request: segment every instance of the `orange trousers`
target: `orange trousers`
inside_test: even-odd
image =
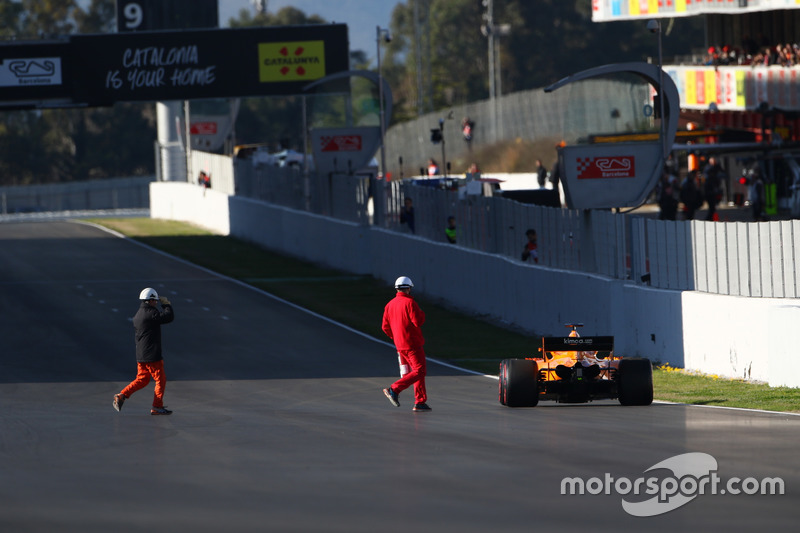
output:
[[[122,396],[129,397],[134,393],[149,384],[151,377],[155,382],[154,397],[152,407],[159,408],[163,407],[163,397],[166,386],[166,377],[164,371],[164,367],[163,360],[151,363],[147,363],[137,362],[137,375],[134,381],[133,381],[121,391]]]

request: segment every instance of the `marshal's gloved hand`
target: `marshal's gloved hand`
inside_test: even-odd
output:
[[[162,305],[170,305],[170,302],[168,298],[164,296],[160,296],[159,300]]]

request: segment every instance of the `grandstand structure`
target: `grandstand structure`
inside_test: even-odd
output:
[[[762,170],[771,198],[768,214],[775,215],[780,209],[787,211],[798,201],[800,178],[796,171],[797,156],[800,152],[800,0],[668,0],[650,1],[592,0],[593,22],[600,23],[622,20],[660,21],[659,31],[668,31],[670,18],[692,16],[703,18],[705,30],[696,37],[695,53],[687,56],[663,59],[663,71],[672,78],[679,90],[681,106],[679,132],[688,142],[677,144],[675,152],[687,171],[702,169],[704,155],[719,154],[727,171],[726,200],[741,203],[747,200],[746,182],[740,178],[753,164]]]
[[[703,129],[719,130],[721,139],[768,141],[776,134],[784,140],[800,141],[800,0],[693,0],[669,0],[654,2],[607,0],[593,0],[593,21],[599,23],[627,19],[665,19],[682,16],[701,16],[705,22],[705,32],[696,43],[696,53],[670,61],[665,60],[663,68],[680,88],[683,123],[696,123]]]

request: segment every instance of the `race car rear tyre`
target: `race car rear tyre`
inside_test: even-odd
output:
[[[503,405],[507,405],[507,393],[508,373],[508,360],[502,360],[500,364],[499,371],[499,402]]]
[[[501,362],[499,378],[499,400],[501,404],[510,407],[535,407],[538,403],[538,368],[535,361],[520,359],[506,359]]]
[[[652,365],[649,359],[643,358],[621,359],[617,370],[618,401],[623,405],[638,406],[643,406],[650,405],[653,400],[653,380]]]

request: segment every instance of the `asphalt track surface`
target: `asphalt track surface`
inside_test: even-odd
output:
[[[624,408],[612,402],[573,406],[547,402],[534,409],[508,409],[497,403],[497,380],[429,364],[430,413],[412,413],[410,392],[401,393],[401,408],[392,407],[380,391],[398,374],[394,349],[248,287],[92,227],[68,222],[0,224],[0,278],[2,315],[0,373],[0,532],[98,531],[452,532],[611,531],[795,531],[800,512],[800,471],[797,450],[800,439],[800,416],[664,404]],[[561,495],[563,478],[633,480],[661,475],[660,484],[669,482],[669,470],[644,471],[663,460],[692,451],[714,456],[720,479],[781,477],[785,495],[702,494],[668,513],[638,518],[622,509],[622,499],[642,501],[653,496],[622,496],[614,487],[599,494]],[[173,301],[177,320],[163,329],[168,384],[165,401],[175,413],[168,417],[149,416],[152,384],[129,399],[120,414],[111,407],[112,396],[135,376],[132,317],[140,289],[152,285]]]

